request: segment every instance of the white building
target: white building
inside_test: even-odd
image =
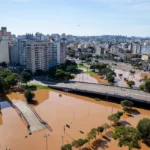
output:
[[[59,64],[65,62],[66,58],[66,48],[67,50],[66,45],[64,42],[60,42],[58,43],[57,44],[57,63]]]
[[[9,49],[8,44],[8,40],[4,40],[0,41],[0,64],[2,62],[6,62],[8,65],[10,62]]]
[[[41,70],[45,71],[49,69],[49,68],[58,64],[59,63],[64,62],[64,46],[60,43],[56,43],[52,41],[27,41],[26,44],[26,60],[27,68],[33,72],[36,72],[36,70]]]
[[[96,45],[95,47],[96,53],[95,51],[95,55],[102,56],[100,55],[105,55],[106,53],[105,48],[101,47],[100,45]]]

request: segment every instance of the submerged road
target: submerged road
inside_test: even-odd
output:
[[[142,91],[130,89],[128,88],[119,87],[115,86],[109,86],[98,84],[85,83],[79,82],[70,82],[66,83],[54,83],[49,84],[48,83],[49,87],[59,89],[75,91],[79,92],[78,91],[86,93],[92,93],[104,95],[109,96],[120,98],[129,99],[134,101],[138,101],[150,104],[150,94]]]
[[[35,110],[30,107],[26,102],[19,100],[13,100],[13,104],[16,109],[21,116],[24,120],[27,125],[29,132],[31,133],[41,130],[48,128],[49,129],[52,131],[51,129],[46,122],[42,121],[41,119],[35,111]]]

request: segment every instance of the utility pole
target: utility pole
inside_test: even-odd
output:
[[[49,134],[45,134],[44,137],[45,139],[46,137],[46,150],[48,150],[48,140]]]
[[[64,137],[62,135],[62,147],[64,143]]]

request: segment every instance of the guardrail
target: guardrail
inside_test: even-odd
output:
[[[28,105],[27,104],[26,102],[27,107],[32,110],[32,111],[42,124],[44,124],[52,133],[52,128],[47,124],[49,123],[47,123],[40,118],[40,117],[34,109]]]
[[[59,89],[71,91],[81,92],[95,94],[100,94],[105,96],[109,96],[123,99],[129,99],[129,100],[141,102],[150,104],[150,100],[140,99],[133,97],[127,97],[129,96],[114,93],[104,92],[91,90],[86,88],[87,89],[81,89],[80,87],[76,88],[72,87],[62,86],[58,87],[60,86],[55,86],[49,85],[49,87],[57,89]]]
[[[49,81],[42,81],[46,83],[47,84],[54,83],[58,84],[56,83],[80,83],[92,85],[97,85],[102,86],[100,85],[104,86],[109,87],[122,89],[126,89],[132,91],[140,91],[146,94],[147,94],[147,92],[136,89],[132,89],[127,87],[123,87],[119,86],[110,85],[95,83],[86,82],[76,81],[61,81],[55,80],[51,80],[51,82]]]
[[[15,108],[18,114],[21,116],[25,123],[27,127],[29,134],[33,134],[32,133],[30,129],[30,125],[26,118],[24,117],[23,113],[19,110],[17,106],[15,106],[10,100],[9,102],[13,108]]]

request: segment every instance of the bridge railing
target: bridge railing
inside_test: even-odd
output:
[[[47,123],[41,119],[41,118],[34,109],[26,104],[28,108],[32,110],[32,111],[42,124],[44,124],[52,133],[52,128],[47,124],[49,123]]]
[[[22,117],[27,127],[29,134],[31,134],[30,125],[29,123],[23,114],[18,108],[16,105],[15,105],[10,101],[9,101],[12,107],[16,109],[17,113]]]

